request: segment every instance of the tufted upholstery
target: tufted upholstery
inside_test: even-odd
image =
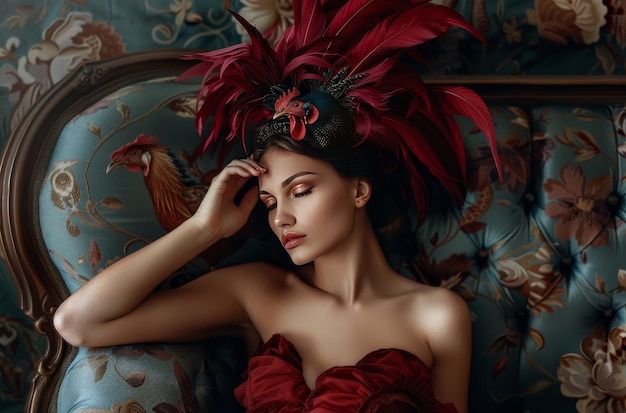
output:
[[[448,215],[428,220],[419,232],[419,266],[428,276],[425,280],[453,288],[467,299],[474,317],[473,364],[470,395],[475,411],[537,412],[550,411],[574,411],[576,399],[578,411],[624,411],[626,378],[626,257],[621,249],[624,244],[624,165],[623,103],[608,105],[600,99],[589,103],[590,91],[579,90],[565,81],[560,91],[530,87],[519,96],[512,95],[491,103],[504,169],[500,182],[488,160],[488,151],[478,136],[472,136],[472,125],[465,125],[471,187],[463,213],[459,218]],[[548,98],[554,92],[561,102]]]
[[[436,210],[415,233],[415,247],[397,269],[409,277],[453,289],[466,299],[473,314],[473,362],[470,397],[471,412],[623,411],[626,404],[626,301],[625,214],[623,103],[626,79],[605,80],[540,78],[475,78],[432,78],[428,81],[468,84],[490,101],[504,169],[499,181],[483,138],[465,119],[457,119],[465,135],[470,186],[463,211]],[[121,168],[105,173],[112,152],[142,133],[158,137],[185,170],[184,181],[205,181],[227,161],[210,155],[193,164],[187,156],[199,142],[193,128],[193,103],[198,84],[172,82],[187,63],[177,60],[180,50],[136,54],[83,67],[40,100],[11,138],[1,164],[3,248],[28,312],[50,341],[34,383],[30,411],[237,411],[231,393],[246,360],[246,347],[240,333],[221,336],[207,342],[183,344],[151,344],[98,349],[73,349],[60,340],[50,323],[55,306],[111,262],[164,233],[143,177]],[[162,288],[173,288],[213,266],[264,258],[273,253],[265,243],[251,235],[224,247],[217,262],[198,260],[174,274]],[[231,157],[242,155],[233,149]]]

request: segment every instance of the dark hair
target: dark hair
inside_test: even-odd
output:
[[[368,216],[377,236],[379,243],[392,267],[398,271],[404,256],[409,252],[409,238],[411,231],[415,229],[415,223],[411,223],[409,212],[412,204],[412,197],[405,192],[408,187],[408,175],[393,154],[388,153],[366,141],[355,147],[347,148],[343,150],[316,148],[303,141],[296,141],[287,135],[276,135],[256,145],[253,155],[253,159],[260,160],[265,152],[272,148],[276,148],[313,158],[327,163],[335,169],[339,175],[345,178],[362,178],[370,182],[372,186],[372,193],[367,205]]]

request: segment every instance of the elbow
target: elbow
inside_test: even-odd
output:
[[[68,343],[73,346],[80,347],[88,346],[88,340],[85,334],[85,329],[80,326],[75,316],[62,304],[55,312],[53,318],[53,323],[54,327],[61,337]]]

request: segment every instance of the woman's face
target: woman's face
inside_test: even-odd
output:
[[[270,226],[296,265],[302,265],[312,261],[319,257],[336,250],[349,239],[354,227],[356,212],[355,205],[358,187],[356,179],[346,179],[341,176],[328,163],[281,149],[273,148],[265,153],[259,162],[268,169],[259,178],[260,199],[268,209],[268,218]]]

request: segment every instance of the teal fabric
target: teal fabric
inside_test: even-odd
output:
[[[176,186],[206,190],[211,178],[232,158],[245,156],[240,146],[228,152],[225,158],[209,153],[193,161],[191,155],[201,142],[194,128],[193,110],[199,87],[198,82],[180,83],[169,77],[132,84],[115,91],[87,108],[64,127],[54,143],[38,202],[42,236],[51,257],[71,293],[112,263],[170,231],[160,218],[172,216],[172,208],[165,210],[152,201],[180,195],[169,191]],[[198,343],[178,345],[151,344],[98,349],[81,349],[67,369],[58,397],[58,412],[80,412],[109,411],[116,408],[164,411],[181,403],[190,411],[238,411],[232,388],[240,382],[247,360],[247,344],[242,337],[225,337]],[[221,245],[216,253],[204,254],[172,275],[160,288],[174,288],[217,267],[230,263],[267,259],[275,252],[250,228],[244,228],[240,235]],[[142,151],[151,152],[150,172],[122,168],[108,169],[115,153],[136,143]],[[197,205],[204,194],[204,190],[186,195],[186,202]]]
[[[222,338],[192,345],[140,345],[93,349],[82,348],[67,370],[66,377],[61,385],[58,406],[58,412],[95,412],[126,411],[131,412],[150,411],[165,412],[170,411],[209,412],[236,412],[242,410],[231,391],[240,381],[241,373],[245,368],[245,343],[235,338]]]
[[[538,106],[491,105],[503,166],[503,180],[499,181],[484,138],[465,118],[457,118],[465,138],[468,157],[469,191],[462,211],[439,210],[431,214],[415,233],[415,251],[409,251],[398,270],[420,281],[453,289],[467,301],[473,316],[473,348],[469,411],[507,412],[602,411],[622,402],[626,329],[626,257],[620,246],[624,245],[624,148],[626,139],[620,122],[626,112],[622,106],[592,105],[560,105]],[[142,133],[160,138],[151,144],[165,145],[188,181],[200,179],[220,167],[211,156],[192,166],[186,156],[198,143],[192,120],[175,102],[193,95],[198,85],[173,83],[168,78],[122,88],[114,100],[105,98],[66,126],[57,140],[40,198],[40,215],[44,237],[71,292],[111,262],[163,233],[142,174],[120,168],[105,174],[110,155]],[[186,346],[124,346],[107,349],[82,349],[69,368],[59,394],[59,411],[105,411],[121,407],[147,411],[158,406],[173,405],[179,396],[201,406],[222,406],[224,401],[232,400],[232,387],[240,378],[237,373],[245,363],[245,348],[218,341],[202,344],[202,352]],[[251,259],[267,259],[271,251],[260,239],[234,246],[219,265]],[[202,261],[174,276],[164,288],[179,285],[203,271]],[[154,382],[169,384],[155,394]],[[63,187],[53,185],[54,178],[62,176]],[[243,155],[235,150],[228,157]]]
[[[0,5],[2,23],[0,30],[0,145],[4,145],[11,131],[36,99],[80,64],[90,61],[101,60],[137,51],[165,48],[211,49],[242,41],[231,18],[226,11],[222,2],[216,0],[201,2],[159,0],[91,2],[75,1],[49,1],[33,0],[16,3],[10,0],[1,0]],[[231,7],[236,10],[242,9],[238,0],[232,0]]]
[[[418,233],[419,258],[413,266],[420,269],[419,274],[430,274],[424,281],[452,288],[466,299],[473,313],[473,365],[470,383],[471,411],[534,412],[569,411],[619,411],[624,402],[624,339],[626,335],[626,257],[621,250],[624,240],[623,187],[624,156],[617,150],[624,147],[625,139],[619,119],[624,115],[623,107],[554,105],[525,107],[492,106],[503,165],[503,180],[498,182],[485,145],[478,136],[472,134],[473,126],[459,119],[465,129],[472,189],[461,217],[429,217]]]
[[[242,39],[221,1],[194,2],[161,0],[100,2],[24,0],[19,3],[11,0],[0,0],[0,148],[4,147],[12,131],[33,103],[49,89],[82,63],[110,58],[137,51],[163,48],[184,47],[192,49],[208,49],[222,47]],[[31,373],[36,368],[35,361],[44,350],[43,340],[34,330],[33,323],[18,309],[18,295],[3,258],[0,254],[0,278],[2,285],[0,307],[0,319],[4,325],[10,323],[8,330],[0,329],[0,411],[10,413],[22,411]],[[242,5],[236,0],[229,3],[233,9],[241,11]],[[12,335],[17,330],[19,340]],[[30,340],[27,344],[24,337]]]
[[[615,123],[621,108],[593,107],[580,112],[578,107],[519,108],[501,107],[495,112],[506,163],[505,181],[495,187],[498,200],[481,213],[498,224],[485,229],[486,217],[455,232],[453,255],[434,240],[444,239],[438,228],[447,218],[433,216],[421,229],[419,266],[428,270],[427,282],[443,282],[455,288],[468,299],[478,321],[496,313],[489,323],[475,322],[475,335],[481,339],[475,365],[492,367],[474,372],[479,378],[472,382],[473,406],[494,402],[505,411],[545,411],[563,400],[560,382],[571,382],[574,372],[587,378],[591,366],[604,366],[594,355],[603,355],[620,340],[624,317],[624,263],[616,252],[623,243],[623,201],[623,124]],[[225,9],[230,7],[261,26],[278,21],[280,28],[289,24],[289,6],[245,0],[205,0],[86,1],[0,0],[0,148],[5,146],[11,132],[36,100],[80,64],[143,50],[176,47],[209,50],[245,40]],[[476,0],[438,0],[462,13],[486,38],[485,44],[455,30],[424,47],[428,72],[436,74],[557,74],[619,75],[625,72],[624,46],[626,42],[623,0],[571,2],[590,7],[568,10],[559,9],[555,0],[494,1]],[[4,260],[0,258],[0,411],[10,413],[22,411],[31,373],[45,345],[31,322],[18,308],[17,292]],[[91,226],[79,236],[65,239],[56,258],[71,291],[107,264],[105,259],[92,266],[84,232],[104,235],[103,227]],[[114,259],[129,251],[114,250],[113,242],[132,240],[130,249],[159,235],[159,226],[155,226],[149,199],[145,192],[133,202],[125,201],[123,211],[131,213],[133,233],[113,232],[112,244],[102,244],[103,257]],[[71,155],[76,164],[51,166],[51,171],[72,172],[81,185],[88,179],[114,179],[122,193],[115,198],[142,189],[138,176],[121,178],[123,170],[101,178],[108,151],[114,147],[113,137],[87,168],[88,152]],[[610,182],[611,193],[595,193],[604,203],[594,204],[591,228],[572,226],[567,214],[589,205],[583,195],[596,190],[595,182]],[[580,412],[598,405],[604,408],[618,399],[604,392],[599,401],[591,401],[591,390],[569,383],[569,408],[578,400]],[[56,229],[65,227],[71,208],[53,206],[50,187],[42,196],[50,208],[45,211]],[[98,222],[121,226],[116,202],[98,204]],[[94,112],[105,137],[111,122],[119,122],[116,105]],[[89,129],[86,116],[69,125],[65,133],[86,133],[94,146],[99,141]],[[472,143],[471,153],[484,164],[487,158],[484,147]],[[475,190],[468,195],[468,209],[489,192]],[[566,341],[558,338],[559,328],[563,323],[573,331]],[[116,144],[133,137],[146,126],[135,125]],[[477,167],[477,177],[495,179],[493,172]],[[102,201],[106,194],[83,192],[82,202],[88,197]],[[466,275],[460,285],[449,275],[459,271]],[[558,199],[553,193],[561,186],[571,191]],[[561,359],[557,367],[553,355],[561,351],[571,355]],[[420,278],[409,263],[401,272]],[[159,129],[150,133],[168,137],[173,130]],[[178,274],[172,280],[173,286],[191,275]],[[233,256],[221,263],[236,262],[243,257]],[[489,383],[489,395],[482,393],[484,383]],[[597,325],[606,325],[603,331],[592,328]],[[94,154],[95,146],[83,148]],[[192,275],[201,272],[201,262]],[[573,181],[575,186],[558,185]],[[507,250],[499,244],[506,240]]]

